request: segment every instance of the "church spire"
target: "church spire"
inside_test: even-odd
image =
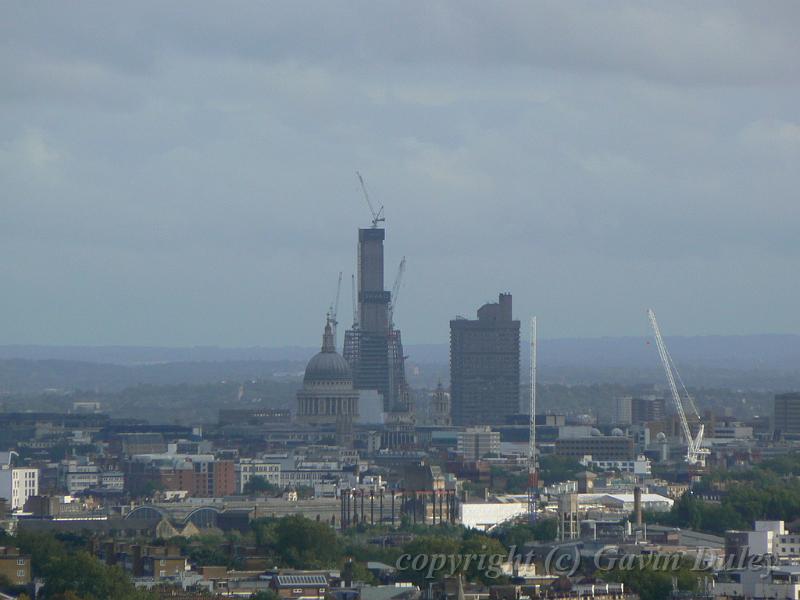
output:
[[[329,314],[326,318],[326,323],[324,332],[323,337],[323,342],[322,346],[321,351],[325,353],[335,353],[336,350],[333,338],[333,334],[331,324],[331,319]]]

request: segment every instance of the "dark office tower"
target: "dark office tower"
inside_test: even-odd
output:
[[[774,399],[774,428],[775,432],[778,436],[790,439],[798,439],[800,436],[800,392],[777,394]]]
[[[451,412],[453,425],[487,425],[504,423],[507,416],[519,414],[520,358],[520,321],[512,319],[512,295],[500,294],[498,303],[487,303],[477,310],[477,321],[460,318],[450,321]]]
[[[631,402],[631,422],[634,424],[644,424],[649,422],[660,421],[664,420],[666,413],[665,399],[657,397],[647,397],[643,398],[634,398]]]
[[[359,229],[358,262],[358,323],[345,333],[343,356],[350,364],[353,372],[355,388],[366,390],[377,390],[383,397],[385,412],[402,412],[408,409],[408,391],[406,385],[402,344],[399,330],[390,329],[389,312],[391,292],[384,290],[384,256],[383,245],[386,230],[379,228]]]

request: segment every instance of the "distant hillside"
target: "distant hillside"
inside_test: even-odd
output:
[[[123,365],[137,365],[180,362],[260,361],[267,362],[305,362],[318,351],[318,347],[270,347],[226,348],[209,346],[199,347],[73,346],[48,346],[0,345],[0,359],[64,360]],[[666,341],[675,360],[681,365],[730,369],[755,369],[760,368],[790,370],[800,368],[800,335],[765,335],[728,336],[667,337]],[[647,368],[659,359],[650,338],[626,337],[572,339],[547,339],[539,341],[539,362],[544,367]],[[449,359],[449,348],[447,344],[430,344],[422,345],[406,344],[405,349],[411,360],[418,363],[447,364]],[[526,339],[522,344],[523,359],[527,362],[528,344]]]
[[[0,393],[35,392],[47,389],[119,390],[135,384],[193,384],[300,376],[307,361],[319,349],[297,347],[275,348],[222,348],[212,347],[170,348],[113,346],[94,347],[0,346]],[[740,336],[667,337],[667,344],[688,385],[695,387],[766,390],[800,389],[800,335],[752,335]],[[573,384],[618,383],[628,385],[663,384],[663,374],[655,347],[648,338],[597,338],[581,339],[541,340],[539,344],[539,374],[541,383]],[[407,346],[409,382],[416,387],[428,387],[448,380],[449,350],[447,344]],[[527,341],[522,344],[522,379],[526,379],[529,350]]]
[[[177,362],[141,365],[124,365],[50,359],[46,360],[16,359],[0,360],[0,393],[34,393],[49,389],[58,390],[117,391],[135,385],[205,384],[229,381],[236,382],[271,379],[296,379],[301,376],[305,366],[305,361],[231,361]]]
[[[679,366],[731,369],[748,369],[795,370],[800,368],[800,335],[765,335],[673,337],[665,338],[671,354]],[[650,368],[653,364],[660,365],[657,352],[651,338],[625,337],[608,337],[604,338],[558,339],[538,340],[538,360],[541,367],[622,368]],[[448,363],[449,345],[434,345],[411,345],[406,347],[407,353],[416,361],[426,363]],[[529,359],[529,343],[526,339],[521,346],[522,359],[527,363]]]
[[[51,346],[29,345],[0,345],[0,359],[60,360],[125,365],[136,365],[183,362],[259,361],[263,362],[306,361],[318,351],[319,347],[277,347],[223,348],[211,346],[185,347],[111,346]]]

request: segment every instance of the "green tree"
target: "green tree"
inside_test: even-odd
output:
[[[272,590],[263,590],[251,595],[251,600],[280,600],[280,596],[276,592]]]
[[[75,598],[82,600],[105,600],[111,598],[118,600],[142,600],[154,598],[149,592],[136,590],[128,575],[118,567],[107,566],[84,550],[79,549],[82,538],[78,536],[65,536],[65,541],[61,541],[54,535],[43,533],[30,533],[21,531],[16,539],[16,545],[25,553],[31,555],[33,575],[45,580],[44,597],[49,600]]]
[[[364,563],[348,558],[341,567],[340,571],[342,579],[354,582],[363,582],[370,585],[374,585],[378,583],[372,572],[369,571]]]
[[[456,538],[430,535],[431,536],[419,536],[404,546],[404,553],[410,556],[412,560],[410,564],[413,564],[413,558],[423,554],[431,558],[436,555],[459,555],[462,541]],[[430,580],[426,577],[431,574],[432,579],[438,579],[450,571],[450,566],[444,563],[438,568],[429,570],[427,562],[424,568],[420,570],[409,568],[399,572],[400,578],[405,581],[410,581],[421,587],[425,587]]]
[[[190,560],[194,563],[200,566],[225,566],[230,567],[234,566],[228,548],[227,542],[223,536],[216,534],[206,534],[193,537],[188,545],[185,549]]]
[[[573,458],[554,455],[545,455],[540,457],[539,467],[540,479],[542,483],[549,484],[574,479],[576,474],[586,469],[578,461]]]
[[[534,541],[551,541],[556,538],[558,526],[557,519],[551,518],[540,518],[532,525],[528,523],[518,523],[510,524],[496,530],[492,535],[498,539],[506,548],[510,549],[515,547],[519,552],[524,545]]]
[[[471,581],[479,581],[485,584],[500,584],[505,582],[505,578],[500,575],[499,567],[508,557],[508,552],[504,545],[498,540],[481,533],[469,531],[465,534],[460,550],[462,556],[478,557],[470,560],[463,574]]]
[[[340,547],[334,530],[327,524],[311,520],[299,515],[292,515],[277,520],[274,531],[274,539],[275,549],[287,565],[299,568],[328,567],[338,562],[341,557]]]
[[[119,566],[108,567],[84,551],[68,554],[57,557],[48,564],[44,573],[45,583],[45,596],[49,598],[72,591],[84,600],[105,600],[111,598],[122,600],[141,600],[152,597],[149,593],[135,589],[130,579]]]
[[[258,494],[260,493],[272,495],[278,495],[280,491],[280,487],[273,484],[263,477],[259,476],[254,476],[245,484],[244,491],[245,494]]]

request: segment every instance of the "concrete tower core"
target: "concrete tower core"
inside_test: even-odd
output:
[[[351,366],[355,388],[366,390],[377,390],[383,397],[384,412],[406,412],[409,405],[400,332],[392,329],[389,320],[391,293],[384,289],[384,250],[385,228],[372,227],[359,230],[358,243],[358,314],[359,322],[346,332],[343,355]]]
[[[388,329],[388,311],[390,299],[390,292],[384,290],[384,253],[383,244],[385,237],[385,230],[377,228],[359,229],[358,262],[358,289],[359,321],[361,332],[387,333]]]

